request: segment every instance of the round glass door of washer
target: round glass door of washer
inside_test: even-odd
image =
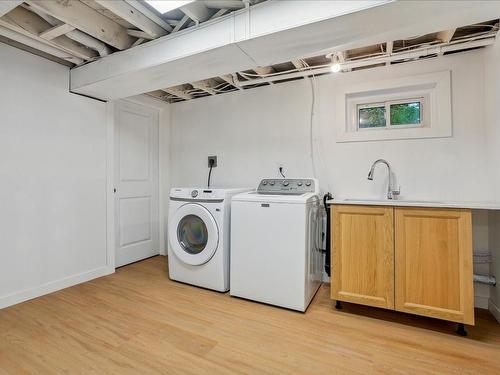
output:
[[[213,217],[207,209],[198,204],[193,204],[189,203],[180,207],[176,212],[169,228],[169,236],[172,249],[176,256],[185,263],[192,265],[200,265],[205,263],[211,259],[217,249],[218,243],[218,230],[217,225]]]

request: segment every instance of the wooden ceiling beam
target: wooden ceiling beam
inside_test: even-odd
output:
[[[39,36],[41,34],[53,28],[53,26],[45,20],[33,13],[21,7],[17,7],[0,19],[0,25],[10,29],[18,33],[34,39],[38,41],[60,49],[73,56],[86,60],[91,60],[97,57],[97,52],[78,43],[63,35],[47,40]]]
[[[46,58],[45,54],[56,57],[53,59],[61,59],[66,61],[71,64],[80,65],[85,61],[83,59],[73,56],[59,48],[53,46],[47,43],[45,40],[41,41],[30,37],[7,28],[0,25],[0,35],[12,41],[12,44],[16,45],[16,42],[20,44],[27,47],[22,49],[26,49],[30,52],[34,52],[29,49],[31,49],[42,52],[39,54]]]
[[[219,9],[217,12],[212,15],[210,19],[215,19],[222,16],[223,15],[225,14],[230,10],[226,9]]]
[[[69,24],[82,31],[120,50],[127,49],[135,42],[135,38],[128,35],[126,28],[79,1],[56,1],[28,0],[27,3],[34,8],[52,16],[67,24]]]
[[[181,7],[181,11],[185,13],[190,18],[196,22],[194,23],[201,23],[206,21],[210,19],[211,15],[209,10],[203,2],[195,2],[190,3]]]
[[[206,0],[204,1],[205,5],[209,8],[218,9],[228,9],[235,10],[242,9],[246,6],[245,5],[242,1],[238,0]]]
[[[445,30],[437,33],[437,38],[443,42],[444,43],[449,43],[453,37],[454,33],[455,35],[456,28],[453,29]]]
[[[153,37],[146,33],[142,31],[130,29],[128,29],[127,32],[130,35],[136,38],[150,40],[154,39]]]
[[[51,28],[39,34],[40,37],[47,40],[51,40],[65,34],[76,29],[72,26],[67,24],[62,24],[58,25]]]
[[[131,6],[137,10],[166,31],[171,32],[173,29],[171,25],[170,25],[164,20],[155,13],[146,7],[141,1],[135,0],[122,0],[124,1]]]
[[[161,90],[164,91],[171,95],[173,95],[177,97],[185,100],[189,100],[193,98],[193,97],[191,94],[187,93],[182,89],[180,88],[183,86],[174,86],[176,87],[172,87],[163,89]]]
[[[305,68],[306,66],[301,62],[303,61],[297,60],[292,60],[291,63],[293,64],[295,68],[300,70],[301,69]]]
[[[144,32],[150,36],[150,39],[158,38],[167,34],[168,32],[129,4],[124,1],[96,0],[95,1],[100,5],[104,7]]]
[[[23,3],[23,0],[3,0],[1,1],[0,2],[0,17],[1,17],[5,14],[6,14],[15,8]]]
[[[233,75],[229,74],[225,74],[227,75],[221,75],[220,78],[226,82],[230,84],[240,90],[243,90],[235,79]]]
[[[190,19],[191,18],[187,15],[183,15],[185,16],[177,23],[172,32],[173,33],[174,33],[180,30]]]
[[[205,80],[197,81],[190,84],[195,88],[199,89],[211,95],[216,95],[217,91],[212,88],[217,85],[217,81],[216,81],[212,79],[209,79]]]

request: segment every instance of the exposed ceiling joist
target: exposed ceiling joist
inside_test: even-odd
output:
[[[387,41],[386,44],[386,52],[389,56],[390,55],[393,53],[393,49],[394,43],[393,41]],[[385,63],[388,66],[392,63],[389,61]]]
[[[134,47],[139,45],[143,43],[143,41],[144,43],[146,39],[145,39],[140,38],[136,40],[131,47]]]
[[[306,7],[298,1],[267,1],[257,6],[259,11],[241,10],[237,17],[222,17],[219,22],[207,22],[205,26],[189,33],[161,38],[137,48],[103,58],[97,63],[88,64],[71,71],[71,87],[73,91],[108,100],[134,95],[162,88],[219,76],[230,72],[245,71],[259,65],[264,66],[282,63],[301,55],[310,63],[309,58],[337,51],[351,50],[370,45],[379,46],[389,40],[403,40],[414,35],[434,34],[441,30],[477,23],[493,18],[499,11],[497,3],[488,1],[466,2],[453,1],[445,2],[427,1],[425,5],[415,2],[374,0],[363,2],[344,2],[310,1],[311,5]],[[359,24],[370,23],[370,29],[360,29]],[[418,20],[413,16],[418,13],[422,15]],[[247,28],[249,17],[252,27]],[[301,18],[301,24],[297,24],[297,17]]]
[[[214,19],[220,17],[228,12],[228,9],[219,9],[217,12],[212,15],[210,19]]]
[[[449,43],[453,37],[454,33],[455,35],[456,28],[452,28],[454,29],[451,29],[443,31],[437,33],[437,38],[443,42],[445,43]]]
[[[191,18],[187,15],[184,15],[182,19],[177,23],[172,32],[173,33],[174,33],[180,30],[190,19]]]
[[[301,69],[305,68],[305,66],[301,60],[292,60],[291,62],[294,66],[297,69]]]
[[[86,60],[91,60],[97,56],[97,53],[93,50],[87,48],[63,35],[47,40],[39,36],[42,33],[52,28],[52,25],[35,14],[21,7],[17,7],[0,19],[0,25],[10,29],[18,33],[34,39],[64,51],[70,55]]]
[[[194,23],[199,23],[207,21],[211,16],[210,12],[203,2],[196,2],[196,1],[183,6],[179,9],[183,12],[190,18],[196,22]]]
[[[273,67],[269,66],[265,67],[257,67],[253,69],[257,74],[261,75],[265,75],[270,74],[275,72],[275,70]]]
[[[174,29],[171,26],[155,13],[146,7],[141,1],[137,0],[124,0],[125,2],[134,8],[161,27],[165,30],[169,32],[170,32]]]
[[[242,1],[238,0],[206,0],[204,1],[205,5],[209,8],[218,9],[229,9],[236,10],[241,9],[245,7],[245,5]]]
[[[129,35],[137,38],[149,40],[155,39],[153,37],[146,33],[142,31],[130,29],[128,29],[127,32]]]
[[[9,12],[19,5],[23,3],[23,0],[4,0],[0,1],[0,17],[1,17]]]
[[[187,100],[191,99],[194,97],[192,95],[184,91],[182,85],[180,86],[173,87],[166,89],[161,90],[164,91],[171,95],[173,95],[179,98]]]
[[[30,0],[26,2],[34,8],[46,13],[56,18],[65,23],[69,24],[94,37],[120,50],[127,49],[134,43],[135,39],[127,34],[127,29],[79,1],[66,1],[62,2],[35,0]]]
[[[238,84],[235,80],[233,75],[229,74],[224,74],[226,75],[221,75],[220,78],[226,82],[239,89],[239,90],[243,90]]]
[[[217,91],[213,88],[217,85],[216,81],[212,79],[206,79],[208,80],[197,81],[190,84],[195,88],[203,91],[211,95],[216,95]]]
[[[95,1],[99,4],[144,32],[153,38],[158,38],[167,34],[167,31],[154,22],[149,18],[132,6],[124,1],[96,0]]]
[[[82,64],[85,60],[73,56],[62,50],[51,45],[47,44],[45,40],[42,43],[40,40],[34,39],[25,35],[4,27],[0,25],[0,35],[11,40],[15,43],[19,43],[39,51],[43,54],[45,53],[55,57],[69,62],[77,65]]]
[[[58,25],[51,28],[39,34],[40,37],[47,40],[51,40],[65,34],[76,29],[72,26],[67,24],[62,24]]]

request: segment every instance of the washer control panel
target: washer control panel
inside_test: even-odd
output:
[[[316,188],[314,179],[263,179],[258,186],[257,193],[262,194],[279,194],[300,195],[305,193],[314,192]]]

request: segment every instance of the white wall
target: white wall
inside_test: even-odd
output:
[[[68,68],[0,43],[0,260],[0,308],[27,299],[111,272],[107,265],[106,240],[106,104],[69,93]]]
[[[487,128],[489,157],[493,165],[493,185],[495,189],[494,196],[498,201],[500,197],[500,117],[498,113],[500,101],[500,41],[497,40],[493,47],[488,48],[485,55],[485,76],[486,122]],[[494,261],[490,268],[490,273],[496,275],[500,280],[500,212],[491,212],[489,219],[490,224],[489,231],[490,236],[489,241],[489,245],[494,257]],[[500,284],[496,287],[491,287],[491,292],[490,309],[500,323]]]
[[[485,108],[484,51],[480,50],[411,63],[345,74],[318,77],[314,126],[316,172],[323,191],[330,191],[338,197],[384,198],[387,184],[387,173],[383,168],[377,169],[374,183],[365,178],[372,162],[380,157],[391,161],[401,187],[402,198],[433,200],[493,200],[496,196],[495,182],[492,175],[493,166],[487,152],[488,142],[484,113]],[[205,186],[207,174],[206,159],[207,155],[218,155],[218,166],[213,173],[213,186],[230,187],[255,186],[260,179],[267,177],[277,177],[277,163],[283,163],[288,177],[307,176],[313,175],[310,151],[311,86],[309,81],[303,80],[179,103],[171,105],[171,186]],[[381,80],[434,72],[443,70],[452,70],[452,95],[453,137],[447,138],[341,143],[335,143],[335,95],[342,86],[367,81]],[[474,243],[478,251],[488,247],[488,216],[477,210],[474,214]],[[476,286],[477,306],[486,307],[489,291],[487,287]]]
[[[390,161],[397,175],[403,198],[462,200],[487,200],[493,197],[492,180],[489,172],[490,164],[485,151],[487,143],[484,122],[484,80],[483,51],[450,56],[419,62],[344,74],[318,77],[317,103],[314,126],[317,172],[323,190],[330,190],[337,196],[360,197],[383,197],[387,184],[387,172],[377,168],[374,182],[368,181],[366,177],[372,161],[381,157]],[[309,124],[311,101],[311,87],[308,80],[293,82],[185,102],[172,105],[171,180],[172,185],[205,185],[207,172],[206,159],[208,155],[219,155],[218,165],[213,174],[213,184],[221,186],[255,186],[261,178],[277,176],[277,163],[282,162],[289,177],[312,175],[309,135]],[[335,143],[334,115],[335,96],[337,87],[367,80],[380,80],[437,71],[452,69],[453,138]]]

